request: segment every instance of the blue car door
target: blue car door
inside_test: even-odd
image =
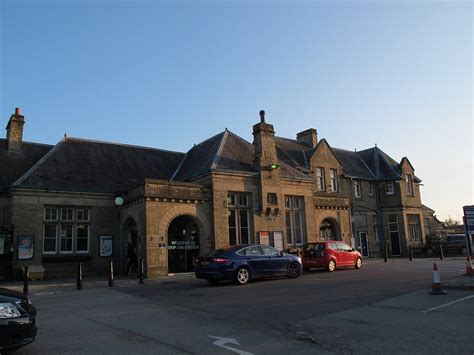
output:
[[[266,260],[261,250],[258,246],[250,246],[245,249],[244,257],[247,265],[250,269],[252,276],[263,276],[265,272],[265,264]]]
[[[287,268],[288,260],[280,255],[277,249],[273,247],[265,245],[261,245],[262,251],[265,257],[265,274],[268,275],[287,274]]]

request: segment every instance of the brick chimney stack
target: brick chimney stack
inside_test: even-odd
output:
[[[318,141],[317,134],[317,130],[313,128],[311,128],[304,131],[297,133],[297,141],[301,143],[304,143],[308,145],[313,148],[317,145]]]
[[[21,108],[15,108],[15,113],[11,116],[9,121],[6,127],[7,133],[6,137],[7,141],[7,148],[9,152],[21,153],[22,149],[23,133],[24,117],[21,113]]]
[[[273,125],[269,124],[265,122],[265,111],[261,110],[260,113],[260,123],[255,124],[253,127],[253,132],[254,140],[253,144],[255,148],[255,163],[261,167],[268,167],[270,164],[279,162],[276,151],[275,138],[275,133]]]

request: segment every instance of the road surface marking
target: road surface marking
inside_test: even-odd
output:
[[[423,311],[423,313],[425,313],[439,309],[456,303],[461,302],[468,299],[473,298],[474,298],[474,295],[470,295],[472,296],[469,296],[459,299],[455,301],[450,302],[436,307],[431,308],[427,310]]]
[[[227,343],[235,344],[236,345],[240,345],[240,344],[236,339],[232,338],[221,337],[213,336],[208,336],[217,340],[213,342],[213,344],[219,347],[221,347],[241,355],[255,355],[252,353],[248,352],[232,347],[225,345]]]

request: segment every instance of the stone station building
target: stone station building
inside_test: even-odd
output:
[[[429,234],[433,216],[432,211],[421,204],[420,183],[409,160],[405,157],[398,163],[377,147],[358,152],[332,148],[325,139],[318,140],[317,131],[312,128],[297,134],[297,140],[277,137],[273,126],[265,121],[265,111],[260,111],[260,121],[253,126],[253,144],[226,130],[194,146],[186,153],[67,137],[53,146],[22,141],[24,117],[17,108],[7,124],[7,138],[0,140],[0,279],[12,277],[22,265],[43,265],[47,278],[73,275],[78,262],[83,262],[85,273],[104,274],[111,259],[119,273],[125,273],[127,268],[127,247],[129,242],[145,261],[147,277],[194,271],[194,257],[227,245],[254,243],[270,244],[280,249],[300,250],[308,242],[331,239],[342,240],[361,250],[366,257],[381,257],[385,246],[391,256],[405,256],[409,245],[422,245]]]

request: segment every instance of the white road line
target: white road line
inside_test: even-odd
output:
[[[459,299],[455,301],[450,302],[436,307],[431,308],[422,312],[423,313],[425,313],[433,311],[450,305],[472,298],[474,298],[474,295],[470,295],[472,296],[469,296]]]

